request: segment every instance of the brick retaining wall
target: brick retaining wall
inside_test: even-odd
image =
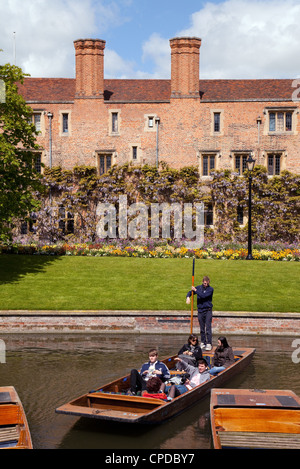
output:
[[[4,333],[68,333],[73,332],[113,333],[170,334],[175,333],[190,334],[190,312],[184,311],[63,311],[21,311],[0,311],[0,335]],[[244,312],[217,312],[213,313],[213,334],[270,335],[300,336],[300,313],[270,313],[258,312],[254,313]],[[199,328],[196,311],[194,313],[193,332],[199,333]]]

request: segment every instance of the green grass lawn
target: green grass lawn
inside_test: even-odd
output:
[[[185,303],[185,296],[191,286],[192,266],[192,259],[151,259],[137,258],[45,256],[0,255],[0,310],[10,309],[77,310],[105,309],[112,310],[191,310]],[[195,260],[195,285],[201,283],[202,275],[209,275],[214,289],[214,311],[255,311],[300,312],[299,279],[300,263],[292,262],[258,261]]]

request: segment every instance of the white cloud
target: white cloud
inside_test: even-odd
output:
[[[191,20],[191,25],[188,29],[181,31],[179,35],[188,35],[201,37],[202,41],[200,52],[200,69],[202,78],[277,78],[294,77],[300,73],[300,31],[299,27],[300,13],[300,1],[288,0],[284,2],[276,0],[229,0],[220,4],[209,3],[200,11],[193,14]]]
[[[104,34],[112,26],[118,25],[125,21],[120,15],[119,8],[113,1],[106,5],[100,1],[94,2],[90,0],[35,0],[9,0],[1,8],[0,24],[1,38],[0,46],[4,51],[0,57],[1,62],[14,62],[13,45],[13,32],[16,32],[15,38],[16,50],[16,62],[25,72],[35,76],[65,77],[74,76],[75,65],[73,41],[80,38],[98,37],[99,30]]]
[[[1,5],[0,26],[0,46],[4,51],[0,56],[0,63],[13,62],[13,32],[16,31],[16,49],[17,65],[32,76],[47,77],[75,77],[75,55],[73,41],[77,39],[95,37],[107,40],[105,52],[105,76],[115,78],[170,78],[170,54],[169,37],[164,37],[164,31],[155,31],[155,17],[145,17],[145,25],[153,25],[153,31],[144,43],[136,43],[135,50],[130,52],[131,59],[129,60],[112,49],[109,38],[119,39],[120,44],[126,40],[121,26],[130,21],[123,13],[123,7],[138,5],[141,10],[140,0],[7,0]],[[173,36],[196,36],[202,38],[202,45],[200,51],[200,78],[294,78],[300,75],[300,0],[227,0],[222,2],[208,2],[190,17],[190,26],[186,29],[175,32]],[[130,25],[126,32],[135,38],[137,25],[133,16]],[[134,52],[138,53],[143,48],[139,58]]]
[[[117,53],[109,48],[109,43],[105,49],[104,61],[105,77],[108,78],[123,78],[127,79],[132,78],[140,79],[153,78],[170,78],[170,51],[169,40],[161,37],[158,33],[154,33],[142,46],[143,51],[141,60],[143,65],[146,61],[151,61],[151,72],[140,70],[134,60],[125,60]]]
[[[114,51],[107,48],[105,48],[104,62],[105,78],[130,78],[135,76],[135,63],[133,62],[126,61],[118,54]]]
[[[191,17],[191,24],[189,28],[179,31],[173,36],[193,36],[200,37],[202,41],[200,52],[200,78],[207,78],[292,78],[300,76],[300,30],[299,26],[300,16],[300,0],[288,0],[284,2],[277,0],[228,0],[221,3],[206,3],[202,9],[194,13]],[[163,39],[159,34],[153,34],[144,45],[144,58],[151,58],[154,63],[154,76],[166,77],[167,71],[170,66],[170,50],[167,39]]]
[[[153,33],[149,39],[143,45],[143,61],[150,60],[154,63],[154,72],[151,74],[152,78],[170,78],[171,70],[170,47],[169,43],[169,39],[164,39],[161,35],[157,33]]]

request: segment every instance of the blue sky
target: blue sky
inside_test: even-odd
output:
[[[105,78],[170,78],[170,54],[169,39],[176,36],[196,36],[202,39],[200,54],[200,77],[213,79],[220,78],[300,78],[300,0],[213,0],[209,2],[201,0],[106,0],[7,0],[2,0],[0,20],[0,63],[14,62],[33,77],[75,77],[74,39],[83,38],[98,38],[106,40],[105,57]]]

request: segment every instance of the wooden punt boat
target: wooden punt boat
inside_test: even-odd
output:
[[[158,399],[126,395],[126,391],[130,388],[130,375],[125,376],[114,381],[96,390],[83,395],[57,408],[56,412],[62,414],[66,414],[105,420],[130,423],[149,423],[153,424],[160,423],[182,412],[208,394],[211,388],[221,385],[235,375],[243,370],[250,362],[255,352],[253,348],[246,348],[242,350],[233,349],[235,356],[235,363],[225,370],[210,379],[210,380],[175,398],[171,401],[163,401]],[[178,374],[175,369],[175,356],[162,360],[168,367],[172,375]],[[213,355],[213,351],[205,353],[204,357],[209,363]]]
[[[0,387],[0,449],[33,449],[29,428],[24,410],[20,399],[14,387],[10,386]]]
[[[211,402],[210,407],[213,442],[215,449],[235,448],[256,449],[300,449],[300,398],[290,390],[259,390],[237,389],[212,389],[211,394]]]

